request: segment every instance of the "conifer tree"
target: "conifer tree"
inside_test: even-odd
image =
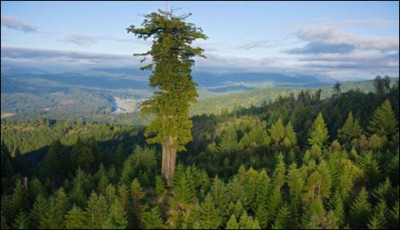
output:
[[[41,229],[62,229],[64,226],[62,212],[61,214],[57,208],[56,202],[54,198],[55,197],[51,197],[48,203],[48,205],[49,205],[47,210],[45,210],[44,217],[40,222],[39,225]]]
[[[185,213],[182,211],[178,209],[173,209],[169,211],[171,215],[170,216],[167,221],[168,228],[173,229],[183,229],[185,224]]]
[[[399,208],[399,201],[397,198],[397,202],[396,200],[395,204],[390,211],[388,217],[390,228],[395,229],[399,229],[399,225],[400,221],[399,219],[400,215]]]
[[[393,134],[397,131],[397,121],[396,119],[390,103],[389,99],[386,99],[383,104],[376,109],[373,116],[368,125],[367,130],[370,134],[377,134],[380,136],[389,136]]]
[[[381,170],[379,164],[372,153],[373,152],[363,152],[361,156],[359,158],[359,164],[365,175],[363,178],[364,182],[366,183],[368,187],[375,187],[381,180]]]
[[[253,220],[253,219],[250,215],[249,217],[247,211],[243,211],[243,213],[241,217],[240,216],[239,225],[240,229],[260,229],[260,228],[259,224],[257,220]]]
[[[360,126],[358,120],[355,120],[354,121],[352,112],[350,111],[345,123],[344,124],[342,128],[338,130],[338,136],[341,141],[345,144],[349,144],[351,141],[352,140],[356,138],[359,138],[363,132],[363,131]]]
[[[277,213],[275,221],[272,227],[272,229],[286,229],[290,228],[291,218],[290,212],[288,207],[285,203],[284,205],[280,207]]]
[[[166,193],[166,191],[164,183],[161,177],[157,175],[156,177],[156,181],[155,190],[157,196],[159,197],[163,197]]]
[[[131,206],[133,214],[132,219],[133,217],[133,221],[134,226],[139,227],[141,227],[141,221],[143,217],[144,211],[144,207],[142,204],[142,200],[145,198],[146,194],[137,178],[136,178],[132,181],[131,188],[132,204]]]
[[[295,146],[297,143],[297,137],[293,127],[292,123],[289,121],[285,128],[285,135],[289,142],[291,146]]]
[[[126,210],[128,210],[129,204],[129,192],[128,187],[124,184],[120,184],[118,188],[118,198],[121,204],[124,208]]]
[[[29,217],[26,213],[25,211],[20,211],[16,217],[15,222],[14,220],[13,228],[16,229],[28,229],[30,225],[30,221]]]
[[[324,214],[325,211],[323,205],[322,201],[318,196],[317,198],[313,200],[309,207],[308,212],[309,220],[307,224],[307,227],[311,229],[316,229],[321,227],[322,225]]]
[[[114,185],[110,183],[107,187],[106,190],[105,198],[106,198],[108,204],[109,204],[113,203],[116,198],[117,198],[116,194],[116,190]]]
[[[279,144],[283,139],[285,136],[285,128],[282,122],[281,118],[279,118],[277,122],[271,126],[271,128],[269,130],[271,137],[274,142],[275,143]]]
[[[59,140],[58,140],[50,144],[48,152],[44,160],[44,164],[49,173],[52,177],[53,181],[53,183],[58,183],[58,184],[65,178],[68,168],[67,169],[65,165],[60,166],[60,162],[68,162],[68,155],[63,146]]]
[[[86,210],[88,224],[89,228],[96,229],[100,229],[104,223],[108,213],[108,206],[106,200],[103,195],[99,195],[99,196],[94,192],[92,192],[89,198],[88,202],[88,206]]]
[[[114,199],[114,202],[112,202],[110,207],[109,212],[107,217],[102,225],[103,230],[104,229],[123,229],[127,228],[128,222],[127,218],[126,213],[118,199]]]
[[[179,164],[173,179],[171,183],[173,187],[172,187],[174,197],[174,201],[176,205],[185,205],[190,203],[194,197],[194,188],[192,183],[193,181],[187,178],[187,175],[184,170],[182,164]]]
[[[217,177],[215,177],[212,184],[211,188],[211,192],[210,190],[213,199],[215,203],[216,208],[220,210],[226,210],[229,201],[227,195],[226,197],[227,191],[226,187],[222,180]]]
[[[193,203],[195,204],[192,204],[185,210],[186,214],[184,218],[183,228],[186,229],[191,229],[189,228],[197,229],[201,229],[200,220],[200,207],[198,203]]]
[[[67,230],[68,229],[84,229],[88,228],[86,216],[84,211],[83,211],[78,207],[74,205],[72,209],[65,215],[65,219],[64,224]]]
[[[266,228],[268,224],[269,218],[268,207],[267,209],[269,199],[269,195],[271,188],[271,180],[265,170],[263,170],[258,174],[257,183],[256,198],[255,200],[256,204],[256,208],[255,213],[260,225],[262,228]]]
[[[233,153],[238,150],[238,146],[237,137],[236,131],[233,126],[227,126],[229,127],[225,128],[221,136],[221,140],[217,148],[219,152],[228,153]]]
[[[86,203],[86,197],[85,193],[81,187],[76,187],[74,188],[73,188],[70,194],[71,203],[77,205],[79,207],[84,207]]]
[[[164,229],[165,226],[164,225],[162,220],[160,216],[160,212],[158,208],[159,207],[155,207],[150,210],[151,211],[146,211],[144,215],[144,219],[143,221],[145,230],[146,229]]]
[[[321,147],[323,147],[328,139],[328,130],[327,130],[325,122],[321,112],[320,112],[314,122],[310,131],[310,133],[308,138],[308,142],[311,146],[314,145]]]
[[[192,123],[189,117],[189,111],[190,103],[195,102],[198,95],[195,88],[196,83],[192,81],[191,71],[191,67],[194,63],[193,57],[197,56],[204,57],[203,53],[203,49],[191,47],[192,42],[198,39],[207,39],[200,28],[195,27],[195,25],[184,21],[187,17],[181,17],[173,16],[171,12],[165,12],[159,11],[159,13],[152,13],[145,16],[146,18],[143,23],[143,28],[138,28],[132,25],[127,29],[128,33],[132,33],[139,38],[145,39],[151,38],[155,39],[151,48],[148,52],[134,55],[147,57],[149,54],[152,58],[151,63],[141,68],[143,70],[148,70],[152,71],[149,80],[150,87],[160,89],[154,93],[152,98],[143,102],[141,112],[145,114],[154,114],[156,117],[147,127],[145,134],[148,138],[148,143],[159,143],[163,146],[162,169],[162,175],[169,182],[172,178],[175,169],[176,157],[176,153],[185,149],[185,144],[192,140],[191,131]]]
[[[285,165],[283,157],[284,156],[280,153],[281,154],[277,155],[277,165],[273,173],[273,179],[272,177],[274,188],[275,190],[280,191],[281,187],[285,184],[285,174],[286,172]]]
[[[238,224],[236,219],[235,214],[232,214],[228,222],[227,223],[225,230],[226,229],[239,229],[239,224]]]
[[[335,213],[332,210],[328,211],[328,212],[326,216],[326,222],[324,224],[324,228],[327,229],[339,229],[338,224],[337,226],[337,221]]]
[[[282,198],[281,193],[279,190],[273,189],[271,194],[269,200],[267,208],[268,212],[270,216],[271,221],[274,221],[277,214],[277,211],[275,210],[279,210],[279,206],[280,208],[282,204]]]
[[[39,228],[39,224],[45,217],[45,211],[47,211],[49,207],[47,200],[44,196],[43,194],[39,194],[36,199],[33,205],[33,207],[30,213],[31,219],[32,224],[33,228]]]
[[[336,193],[333,198],[333,202],[334,210],[333,215],[334,213],[334,218],[338,227],[342,227],[342,226],[345,222],[345,210],[343,201],[341,195],[338,193]]]
[[[387,210],[386,205],[384,200],[382,201],[381,201],[374,207],[375,211],[373,215],[370,218],[368,224],[368,228],[371,229],[386,229],[387,227],[387,218],[386,220]]]
[[[9,216],[14,217],[17,215],[17,214],[26,209],[26,194],[21,180],[17,180],[16,183],[16,185],[13,191],[13,193],[11,199],[11,215]],[[21,213],[22,217],[21,215],[21,218],[27,213]]]
[[[368,196],[366,191],[364,187],[360,193],[358,197],[356,199],[352,204],[350,208],[350,219],[351,217],[353,227],[358,228],[366,228],[367,226],[368,221],[370,217],[371,206],[369,202],[368,201]]]
[[[57,215],[59,219],[62,219],[69,209],[69,200],[63,188],[61,187],[62,188],[58,189],[55,195],[55,199],[56,213],[53,214],[56,215]]]
[[[219,216],[219,212],[216,208],[212,197],[210,194],[207,194],[204,201],[200,206],[201,207],[200,212],[200,223],[202,228],[207,229],[214,229],[218,228],[221,224],[221,217]]]
[[[110,182],[109,180],[103,164],[101,164],[99,168],[99,170],[97,174],[99,178],[98,185],[98,189],[99,193],[104,195],[107,187]]]
[[[34,200],[35,202],[36,197],[40,195],[44,196],[45,195],[45,191],[43,186],[41,182],[41,181],[37,178],[36,177],[29,181],[29,183],[28,188],[29,186],[28,193],[28,200],[33,202]]]
[[[241,184],[237,176],[235,176],[228,184],[228,194],[229,200],[236,201],[234,200],[239,200],[242,193],[242,189],[243,189]]]
[[[289,207],[292,222],[297,222],[304,204],[303,203],[303,198],[302,194],[304,187],[305,182],[304,179],[305,175],[301,169],[297,169],[297,165],[293,162],[288,169],[288,174],[287,183],[288,183],[291,200]]]

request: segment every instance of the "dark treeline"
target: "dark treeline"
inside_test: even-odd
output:
[[[42,120],[23,123],[8,123],[2,120],[1,168],[1,228],[179,228],[344,228],[399,228],[399,91],[398,84],[391,86],[386,84],[385,78],[375,78],[376,92],[367,94],[358,91],[340,92],[340,87],[332,98],[321,100],[318,91],[312,94],[304,91],[295,96],[283,97],[259,107],[252,107],[218,115],[193,116],[193,140],[187,147],[187,152],[178,154],[178,166],[169,187],[160,176],[161,150],[145,144],[142,131],[124,126]],[[45,147],[43,159],[29,158],[29,152]]]

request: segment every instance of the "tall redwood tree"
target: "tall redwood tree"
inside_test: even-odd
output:
[[[162,144],[162,175],[169,182],[172,178],[175,169],[177,152],[186,150],[184,145],[192,140],[191,130],[192,123],[189,117],[189,111],[190,103],[194,103],[198,95],[195,88],[197,84],[192,79],[191,72],[191,68],[194,64],[193,57],[198,56],[205,58],[202,48],[190,46],[195,39],[207,39],[201,28],[195,27],[195,25],[184,21],[189,15],[182,17],[173,16],[172,13],[159,10],[158,13],[154,12],[145,16],[145,20],[142,24],[143,28],[138,28],[132,25],[127,29],[128,33],[132,33],[139,38],[145,40],[149,38],[153,38],[153,43],[151,49],[145,53],[133,54],[136,56],[144,56],[143,63],[148,55],[152,57],[150,64],[144,66],[140,69],[152,71],[149,80],[149,85],[157,90],[150,99],[143,102],[141,109],[142,114],[154,114],[155,118],[148,126],[145,133],[148,143],[158,143]]]

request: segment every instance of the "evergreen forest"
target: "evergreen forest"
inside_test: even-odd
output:
[[[159,144],[146,143],[145,127],[69,120],[57,120],[44,117],[24,121],[9,119],[1,119],[1,229],[8,229],[162,229],[166,228],[187,229],[261,229],[304,228],[308,229],[361,228],[379,229],[384,228],[399,229],[399,81],[391,85],[384,78],[378,77],[374,80],[375,91],[367,93],[355,90],[341,92],[340,87],[331,97],[321,98],[320,91],[302,91],[254,106],[233,109],[224,113],[196,115],[190,118],[193,124],[191,128],[192,138],[185,150],[177,154],[177,165],[170,183],[161,176],[162,150]]]

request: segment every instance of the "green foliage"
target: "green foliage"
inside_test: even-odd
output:
[[[17,180],[16,183],[15,187],[13,191],[13,194],[11,198],[11,208],[10,213],[11,211],[11,216],[16,216],[17,213],[21,213],[21,218],[27,214],[25,213],[20,212],[23,211],[26,209],[26,195],[24,187],[21,180]]]
[[[351,111],[348,116],[346,121],[341,129],[338,130],[338,136],[341,141],[346,144],[350,143],[353,139],[358,138],[360,137],[363,132],[363,131],[361,128],[357,119],[355,121],[353,118],[353,114]]]
[[[144,215],[144,228],[147,229],[164,229],[164,226],[163,221],[160,216],[160,212],[158,208],[156,206],[149,211],[146,211]]]
[[[371,229],[386,229],[387,223],[386,217],[387,211],[386,205],[384,201],[383,202],[379,202],[377,206],[376,207],[375,212],[370,218],[368,224],[368,228]]]
[[[137,178],[135,178],[132,182],[130,188],[132,200],[132,205],[133,217],[132,215],[134,225],[138,227],[140,227],[143,214],[144,214],[144,208],[142,204],[142,200],[145,198],[146,194]]]
[[[297,143],[297,137],[291,122],[289,121],[285,128],[285,135],[288,141],[289,144],[290,142],[290,147],[295,146]]]
[[[84,211],[83,211],[78,207],[74,205],[72,209],[66,214],[64,223],[67,230],[68,229],[84,229],[88,228],[86,216]]]
[[[34,153],[24,156],[13,150],[15,157],[10,156],[7,146],[2,145],[2,173],[2,195],[1,199],[2,227],[53,228],[171,228],[193,229],[226,227],[231,228],[324,228],[328,229],[343,228],[398,228],[399,218],[398,189],[398,134],[381,136],[376,133],[370,136],[348,137],[348,142],[341,147],[337,140],[335,129],[342,127],[358,126],[352,115],[360,120],[359,126],[364,129],[373,113],[374,107],[389,97],[394,108],[398,102],[394,88],[379,96],[357,92],[342,93],[339,97],[318,102],[318,94],[303,93],[297,98],[283,98],[259,108],[255,107],[247,110],[238,110],[236,115],[195,117],[193,131],[195,141],[188,145],[190,154],[179,156],[179,163],[172,181],[166,186],[159,173],[160,156],[157,149],[142,145],[138,139],[131,142],[123,142],[124,148],[115,149],[123,137],[112,137],[110,144],[114,147],[99,148],[96,142],[82,134],[81,145],[93,153],[93,162],[89,166],[62,164],[64,170],[45,167],[51,155],[56,156],[60,147],[68,154],[74,151],[63,137],[59,143],[53,143],[47,156]],[[315,144],[308,150],[306,132],[312,126],[311,119],[318,113],[317,108],[326,115],[326,125],[333,140],[330,149]],[[282,124],[291,118],[284,129],[284,135],[276,149],[270,147],[271,139],[267,134],[266,119],[273,121],[277,124],[282,110]],[[213,152],[205,149],[213,143],[222,143],[219,133],[225,134],[229,126],[236,135],[235,150],[228,153],[216,148]],[[43,119],[40,128],[44,132],[57,127],[59,122]],[[17,133],[35,123],[10,123],[2,121],[7,124],[4,129],[13,124]],[[80,128],[69,131],[85,130],[89,132],[96,125],[79,123]],[[60,170],[62,177],[52,179],[51,170]],[[117,165],[130,152],[132,153],[121,168]],[[299,142],[293,147],[290,135]],[[120,160],[113,158],[119,150]],[[27,175],[27,191],[23,182]],[[114,130],[122,127],[109,126]],[[114,135],[105,131],[103,135]],[[271,113],[274,108],[280,112]],[[354,195],[363,187],[358,196]],[[42,161],[40,156],[44,156],[46,160]],[[17,143],[11,146],[14,150]],[[22,137],[16,134],[16,139]]]
[[[29,217],[24,211],[20,211],[16,217],[16,218],[13,224],[13,228],[16,229],[28,229],[30,225],[30,221]]]
[[[282,123],[282,120],[279,118],[277,122],[271,126],[271,128],[269,130],[271,137],[274,142],[279,144],[283,139],[285,136],[285,128]]]
[[[366,188],[363,188],[360,193],[356,200],[353,202],[350,208],[350,216],[352,220],[353,227],[358,228],[366,228],[367,226],[368,221],[370,217],[371,206],[369,202],[368,201],[368,195],[365,189]]]
[[[328,139],[328,130],[327,130],[325,122],[321,112],[320,112],[314,122],[309,134],[308,143],[311,145],[315,145],[321,147],[323,147]]]
[[[111,204],[107,218],[105,219],[103,225],[102,223],[102,228],[105,229],[124,229],[126,228],[128,224],[128,220],[126,214],[126,212],[121,204],[118,200],[119,199],[115,199]]]
[[[53,179],[60,180],[62,180],[66,175],[68,168],[64,167],[60,167],[60,162],[68,162],[68,155],[65,149],[59,140],[58,140],[50,144],[48,152],[44,160],[44,166],[48,171],[50,175],[52,175]]]
[[[156,161],[155,150],[152,148],[136,146],[134,151],[132,155],[130,155],[123,165],[122,174],[122,180],[125,184],[129,185],[130,182],[134,177],[143,179],[146,175],[153,176],[154,171],[156,170],[156,166],[157,162]]]
[[[291,219],[291,215],[288,206],[285,204],[279,208],[275,221],[272,227],[272,229],[286,229],[290,228]]]
[[[99,197],[94,191],[90,196],[88,200],[88,206],[86,210],[86,214],[87,216],[86,218],[88,223],[88,227],[92,229],[100,229],[104,223],[108,213],[108,205],[103,195],[99,195]]]
[[[226,229],[239,229],[239,224],[237,223],[236,216],[233,214],[232,214],[228,222],[227,223],[225,230]]]
[[[284,185],[285,181],[285,175],[286,171],[282,153],[281,155],[280,153],[277,157],[278,162],[276,167],[274,171],[272,179],[274,188],[275,190],[280,191],[281,187]]]
[[[274,189],[271,194],[270,197],[267,208],[267,210],[270,215],[270,217],[272,221],[276,219],[275,218],[277,214],[276,210],[279,210],[279,207],[281,207],[283,198],[282,199],[281,192],[278,190]]]
[[[60,213],[60,211],[57,206],[56,202],[54,198],[50,198],[49,203],[48,209],[44,211],[44,218],[40,221],[39,225],[41,229],[59,229],[63,228],[63,213]]]
[[[381,170],[379,164],[372,153],[373,152],[365,152],[360,156],[359,160],[359,163],[360,167],[363,171],[365,174],[364,178],[363,178],[367,185],[370,187],[376,186],[381,180]]]
[[[194,64],[193,58],[196,56],[205,57],[201,48],[193,48],[189,45],[196,39],[207,39],[200,28],[196,28],[193,24],[184,22],[185,17],[177,17],[170,14],[170,19],[160,13],[147,14],[143,24],[143,28],[138,28],[131,26],[126,30],[142,39],[155,38],[150,51],[142,54],[134,54],[138,56],[146,56],[150,55],[152,59],[151,63],[141,68],[143,70],[151,70],[152,73],[149,78],[149,85],[153,88],[157,87],[159,91],[155,92],[152,98],[142,103],[142,112],[145,114],[153,114],[157,116],[147,127],[145,134],[148,138],[148,143],[164,143],[166,137],[174,137],[173,145],[178,151],[185,150],[184,144],[192,140],[191,131],[192,123],[189,117],[189,107],[190,103],[195,102],[198,95],[195,88],[196,84],[192,80],[190,67]]]
[[[399,209],[399,201],[398,198],[394,206],[393,204],[392,210],[390,210],[388,218],[389,219],[390,227],[394,229],[398,229],[399,227],[399,222],[400,224],[399,217],[400,216]]]
[[[374,114],[368,125],[367,129],[369,133],[373,134],[377,134],[380,136],[386,136],[393,135],[397,130],[397,121],[393,112],[391,104],[389,100],[385,100],[383,104],[375,110]]]
[[[241,229],[261,229],[257,220],[254,220],[252,217],[248,216],[247,212],[245,210],[240,218],[239,223],[240,230]]]
[[[174,175],[171,185],[172,185],[173,196],[174,196],[176,204],[184,205],[190,203],[194,197],[194,186],[193,181],[190,177],[191,175],[186,174],[184,170],[183,165],[179,164]]]
[[[374,79],[373,86],[374,84],[376,94],[380,95],[385,93],[390,90],[390,80],[389,76],[385,76],[383,79],[381,76],[377,75],[378,76]]]
[[[308,215],[310,218],[306,224],[308,228],[313,229],[321,228],[322,226],[323,219],[325,210],[324,209],[322,201],[318,196],[317,198],[313,200],[309,207],[308,211]]]
[[[213,197],[209,194],[207,194],[203,203],[200,204],[200,226],[204,229],[214,229],[218,228],[221,224],[221,218],[218,209],[215,208]]]
[[[165,185],[162,178],[160,176],[156,176],[156,180],[155,191],[157,196],[159,197],[163,197],[166,193]]]
[[[217,210],[226,210],[226,209],[228,205],[228,197],[226,196],[227,192],[227,189],[225,183],[217,177],[215,178],[214,179],[211,188],[210,194],[211,194],[214,201],[215,206]]]
[[[40,194],[39,194],[36,199],[33,205],[33,207],[30,213],[31,213],[31,220],[33,228],[39,228],[40,224],[45,218],[45,213],[49,208],[48,202],[44,195]]]
[[[219,143],[217,148],[219,152],[228,153],[233,153],[238,150],[237,136],[235,128],[232,126],[228,126],[223,132],[221,136],[221,140]]]

